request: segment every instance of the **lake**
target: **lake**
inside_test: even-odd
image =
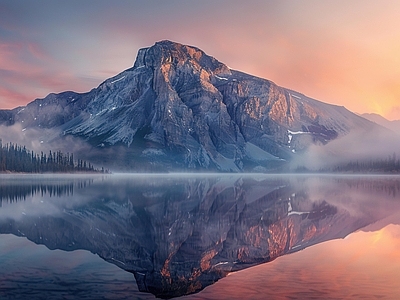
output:
[[[338,299],[342,298],[393,299],[400,295],[398,280],[400,276],[400,190],[400,176],[358,175],[276,175],[254,174],[124,174],[102,175],[0,175],[0,299],[146,299],[178,297],[188,299]]]

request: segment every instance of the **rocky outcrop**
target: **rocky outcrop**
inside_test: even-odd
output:
[[[133,67],[104,82],[90,92],[83,94],[70,92],[53,94],[11,111],[0,111],[0,123],[8,125],[20,123],[26,128],[57,128],[62,134],[82,137],[97,147],[111,147],[115,145],[125,145],[130,157],[123,163],[141,162],[141,167],[154,163],[165,167],[187,169],[217,169],[225,171],[251,170],[258,166],[271,169],[281,165],[312,144],[325,144],[354,130],[368,130],[375,125],[341,107],[326,104],[309,98],[297,92],[282,88],[270,81],[232,70],[222,63],[197,48],[168,41],[161,41],[151,47],[140,49]]]

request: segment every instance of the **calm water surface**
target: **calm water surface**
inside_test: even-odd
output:
[[[117,175],[0,175],[0,299],[47,299],[51,298],[82,299],[146,299],[179,297],[201,299],[261,299],[268,297],[275,299],[334,299],[345,298],[396,299],[400,294],[397,282],[400,276],[400,178],[396,176],[260,175],[193,175],[188,174],[140,175]]]

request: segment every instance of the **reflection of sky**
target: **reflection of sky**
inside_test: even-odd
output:
[[[389,225],[379,231],[369,232],[357,232],[341,240],[333,240],[316,245],[299,252],[278,258],[275,261],[234,273],[202,291],[197,295],[183,297],[187,299],[322,299],[398,299],[400,292],[399,279],[400,273],[400,225]]]
[[[36,245],[26,239],[9,235],[0,235],[0,299],[7,299],[43,299],[143,299],[155,299],[152,295],[138,292],[133,274],[124,271],[112,264],[107,263],[99,257],[87,251],[80,250],[69,252],[58,250],[51,251],[42,245]]]

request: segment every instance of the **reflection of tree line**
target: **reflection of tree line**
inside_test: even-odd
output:
[[[42,197],[46,195],[50,197],[72,196],[75,188],[84,188],[90,185],[93,181],[93,179],[85,180],[86,181],[73,182],[65,184],[22,184],[18,185],[14,184],[4,185],[0,185],[0,207],[3,201],[10,203],[21,201],[25,201],[27,197],[31,197],[37,195]]]
[[[350,178],[340,178],[336,180],[341,186],[345,185],[352,189],[370,191],[368,192],[381,193],[395,197],[400,194],[400,179],[390,178],[385,178],[385,177],[377,179],[378,178]]]

